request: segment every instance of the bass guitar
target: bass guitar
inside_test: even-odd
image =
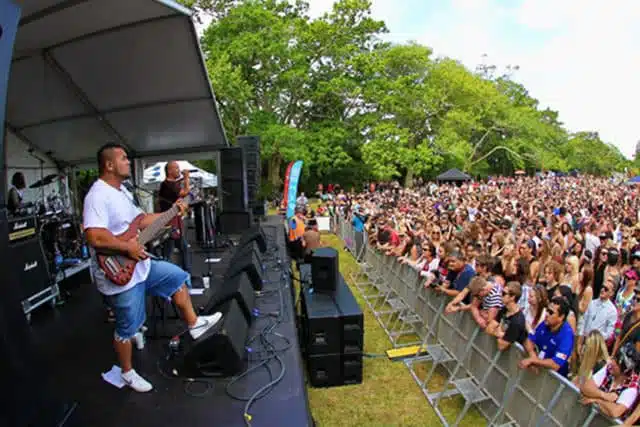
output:
[[[178,206],[174,204],[170,209],[164,212],[151,224],[142,230],[140,225],[146,214],[140,214],[134,219],[125,232],[115,237],[120,240],[127,241],[137,237],[138,242],[143,246],[155,239],[158,234],[161,233],[168,223],[179,214],[179,210]],[[127,255],[119,253],[97,253],[96,256],[98,264],[110,281],[115,284],[121,286],[127,285],[131,279],[138,261],[131,259]],[[192,196],[188,195],[181,201],[188,206],[193,203]]]

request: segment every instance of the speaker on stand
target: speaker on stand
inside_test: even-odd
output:
[[[247,188],[248,206],[256,221],[259,222],[260,217],[264,217],[266,213],[264,206],[264,201],[260,198],[261,177],[262,173],[261,168],[261,164],[260,141],[258,136],[239,136],[237,139],[237,145],[242,148],[246,171]]]
[[[247,181],[245,161],[241,147],[228,147],[220,150],[219,190],[221,194],[220,198],[222,211],[219,216],[219,231],[224,234],[228,235],[233,234],[240,234],[250,227],[252,221],[251,214],[248,208],[248,198]]]

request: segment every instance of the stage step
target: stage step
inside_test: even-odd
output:
[[[392,298],[387,301],[387,302],[394,311],[399,311],[403,310],[407,308],[406,304],[399,298]]]
[[[422,323],[422,319],[417,314],[413,313],[408,313],[400,316],[400,320],[405,323],[412,324]]]
[[[475,404],[489,399],[489,396],[470,378],[466,378],[453,381],[453,384],[467,402]]]

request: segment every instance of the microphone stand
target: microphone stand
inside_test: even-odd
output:
[[[43,159],[36,155],[34,153],[35,149],[31,148],[27,150],[27,152],[31,157],[39,161],[40,176],[41,186],[41,199],[45,210],[46,212],[45,190],[44,188],[45,186],[43,182],[44,178],[44,165],[45,161]]]

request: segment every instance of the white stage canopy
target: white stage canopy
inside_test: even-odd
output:
[[[22,11],[13,57],[9,86],[7,113],[7,127],[11,137],[16,137],[51,158],[59,166],[95,167],[95,152],[105,142],[118,142],[128,147],[132,157],[157,160],[182,154],[181,158],[202,157],[228,145],[208,77],[189,10],[171,0],[19,0]]]
[[[188,170],[190,171],[190,177],[201,181],[203,188],[212,188],[217,187],[218,183],[217,176],[211,173],[199,168],[187,161],[178,161],[179,166],[181,171]],[[158,184],[165,180],[166,177],[165,172],[165,166],[168,162],[159,162],[154,165],[144,170],[143,183],[153,185]]]

